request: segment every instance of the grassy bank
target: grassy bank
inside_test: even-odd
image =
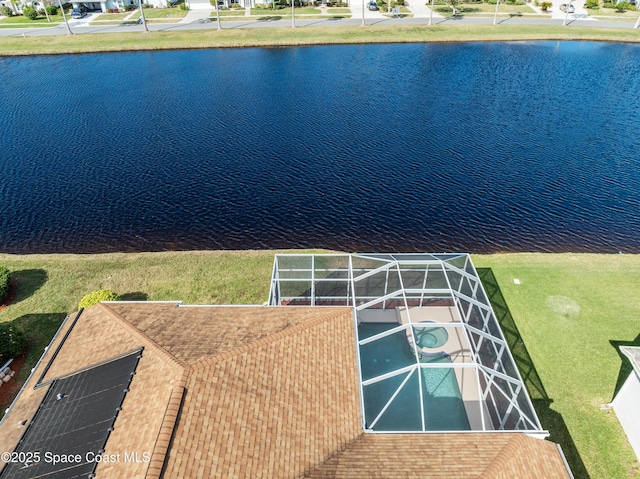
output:
[[[640,42],[640,32],[632,29],[616,29],[585,27],[569,27],[536,25],[406,25],[400,26],[308,27],[300,28],[257,28],[212,30],[115,33],[44,36],[0,37],[0,50],[3,55],[52,54],[90,52],[103,52],[174,49],[263,46],[287,46],[325,44],[430,42],[537,40],[574,40]]]
[[[630,370],[624,364],[616,348],[619,343],[640,345],[640,297],[636,294],[640,283],[640,255],[507,254],[503,255],[474,255],[474,261],[514,350],[543,426],[552,432],[551,439],[562,444],[576,478],[640,478],[640,468],[613,413],[602,411],[599,406],[610,401]],[[8,266],[19,283],[15,302],[0,312],[0,321],[14,321],[27,330],[32,351],[29,361],[34,362],[66,314],[75,310],[78,302],[87,291],[103,288],[113,289],[126,300],[179,300],[194,304],[260,304],[267,300],[274,251],[227,252],[211,251],[92,255],[0,255],[0,264]]]
[[[477,268],[490,268],[505,299],[507,311],[513,318],[531,358],[533,367],[530,371],[521,361],[519,365],[523,377],[537,372],[543,388],[529,391],[543,426],[551,431],[551,439],[561,444],[577,479],[640,478],[640,467],[613,412],[601,411],[600,406],[611,401],[631,370],[621,357],[616,346],[621,343],[640,345],[640,298],[637,293],[640,282],[640,255],[574,255],[519,254],[473,256]],[[493,304],[496,315],[500,316],[500,305]]]

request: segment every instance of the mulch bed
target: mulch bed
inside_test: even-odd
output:
[[[10,406],[12,401],[17,395],[25,381],[21,380],[20,382],[16,381],[18,374],[25,362],[26,357],[26,353],[15,359],[9,366],[16,374],[7,383],[3,383],[0,387],[0,419],[4,413],[4,410]],[[0,366],[5,363],[3,361]]]

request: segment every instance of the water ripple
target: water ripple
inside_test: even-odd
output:
[[[633,127],[640,121],[640,100],[631,93],[640,89],[640,45],[569,42],[506,43],[386,45],[136,53],[0,59],[0,80],[6,93],[0,99],[0,209],[0,251],[17,253],[321,247],[351,251],[549,251],[640,252],[640,142]]]

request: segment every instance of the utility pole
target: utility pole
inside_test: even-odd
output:
[[[291,0],[292,12],[292,27],[295,27],[295,0]]]
[[[139,6],[141,14],[141,18],[144,29],[145,32],[149,32],[146,22],[146,19],[144,15],[143,6],[143,0],[140,0],[140,6]]]
[[[68,32],[69,35],[73,35],[73,33],[70,28],[68,22],[64,9],[62,5],[61,0],[58,0],[59,4]]]
[[[48,23],[50,23],[50,19],[49,15],[47,11],[47,5],[46,5],[43,0],[42,4],[44,8],[44,10]]]

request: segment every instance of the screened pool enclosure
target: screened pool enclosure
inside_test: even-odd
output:
[[[495,431],[523,431],[531,434],[545,436],[510,352],[472,262],[468,254],[317,254],[313,255],[275,255],[269,302],[270,306],[345,306],[353,308],[359,368],[363,428],[370,432]]]

